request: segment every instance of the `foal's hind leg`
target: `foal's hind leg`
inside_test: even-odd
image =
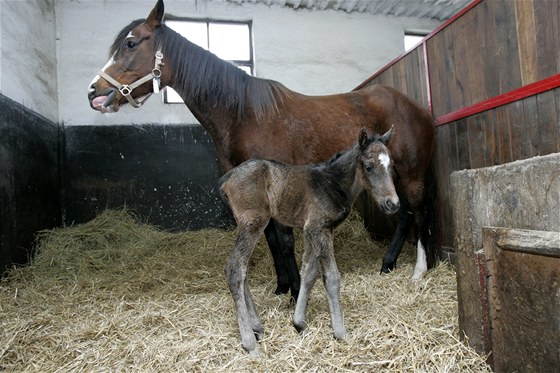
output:
[[[265,229],[265,234],[270,251],[272,255],[277,276],[277,287],[275,291],[276,295],[284,294],[291,290],[292,299],[297,300],[300,286],[300,277],[294,251],[294,244],[293,229],[282,225],[272,219]]]
[[[243,348],[251,353],[257,353],[256,341],[261,339],[264,332],[264,330],[256,312],[247,283],[247,269],[250,257],[253,251],[264,225],[258,217],[244,222],[239,222],[239,234],[235,245],[226,265],[225,269],[228,285],[234,301],[237,311],[237,315]]]

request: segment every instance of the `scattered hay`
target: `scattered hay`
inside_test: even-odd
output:
[[[363,371],[490,372],[483,359],[458,339],[456,284],[454,270],[448,263],[441,263],[417,283],[411,281],[415,257],[411,247],[404,248],[397,271],[385,276],[378,275],[385,246],[371,242],[358,216],[354,215],[337,230],[335,246],[342,279],[341,299],[349,338],[343,341],[333,341],[326,296],[320,282],[313,288],[308,307],[308,331],[300,336],[291,325],[292,307],[287,296],[272,295],[276,284],[270,255],[263,238],[252,259],[249,275],[252,292],[265,329],[265,337],[260,346],[261,358],[250,358],[241,348],[234,307],[225,280],[223,268],[235,240],[235,232],[213,230],[179,233],[168,233],[142,223],[127,211],[107,211],[86,224],[43,232],[39,235],[36,258],[30,266],[13,270],[0,283],[0,370],[22,372],[111,371],[201,371]],[[296,241],[301,251],[301,235]]]

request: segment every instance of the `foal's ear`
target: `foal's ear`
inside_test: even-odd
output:
[[[366,130],[365,127],[361,129],[358,139],[358,143],[361,149],[363,149],[369,144],[368,135]]]
[[[393,125],[391,128],[379,138],[379,142],[380,141],[385,145],[387,146],[392,136]]]
[[[146,23],[152,30],[160,26],[163,20],[164,14],[164,5],[163,0],[158,0],[156,4],[152,10],[151,11],[146,21]]]

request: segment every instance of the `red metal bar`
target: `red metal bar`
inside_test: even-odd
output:
[[[388,69],[397,62],[402,59],[420,45],[424,45],[426,48],[426,42],[432,37],[446,27],[469,11],[471,9],[483,1],[484,0],[473,0],[472,2],[441,25],[430,33],[418,43],[418,45],[394,59],[374,74],[359,85],[354,90],[360,89],[381,74]]]
[[[447,114],[442,115],[436,118],[436,126],[445,124],[488,110],[537,94],[559,87],[560,87],[560,73],[542,80],[494,97],[488,99],[472,105]]]

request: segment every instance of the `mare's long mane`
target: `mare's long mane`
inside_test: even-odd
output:
[[[249,114],[244,111],[249,108],[257,118],[263,117],[272,112],[276,112],[284,97],[290,96],[291,91],[280,83],[272,80],[257,78],[249,75],[229,62],[222,60],[208,51],[191,42],[164,24],[155,30],[154,41],[155,47],[161,50],[164,55],[164,63],[169,64],[173,73],[173,88],[179,93],[186,103],[204,104],[210,107],[219,107],[234,111],[239,119]],[[117,51],[130,31],[145,20],[141,19],[134,21],[123,29],[116,38],[111,48],[111,55]]]

